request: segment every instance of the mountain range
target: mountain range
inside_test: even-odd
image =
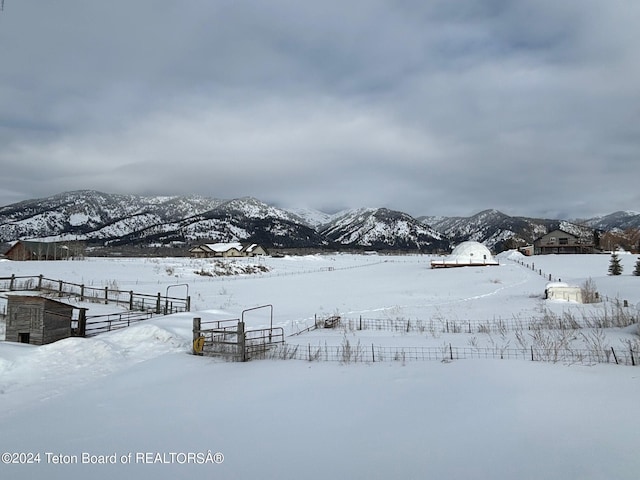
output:
[[[152,246],[169,245],[183,248],[200,243],[237,241],[259,243],[268,248],[283,249],[301,248],[314,249],[354,249],[418,251],[427,252],[448,251],[453,245],[466,240],[479,241],[495,251],[529,243],[556,227],[581,236],[592,236],[594,229],[604,232],[640,229],[640,212],[618,212],[602,217],[570,221],[509,216],[496,210],[486,210],[469,217],[441,217],[427,216],[415,218],[405,213],[384,208],[364,208],[348,210],[332,214],[306,209],[282,209],[249,197],[227,200],[196,196],[151,196],[110,194],[89,190],[62,193],[46,198],[23,201],[0,208],[0,243],[8,243],[20,239],[51,241],[81,241],[92,247]]]

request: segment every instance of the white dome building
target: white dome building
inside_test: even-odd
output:
[[[432,268],[473,266],[482,266],[499,265],[499,262],[495,260],[486,246],[478,242],[472,241],[466,241],[456,246],[451,254],[442,260],[434,260],[430,263]]]

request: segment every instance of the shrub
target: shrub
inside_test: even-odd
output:
[[[589,276],[581,286],[581,290],[583,303],[589,304],[592,303],[596,303],[599,301],[599,297],[596,285],[594,281]]]

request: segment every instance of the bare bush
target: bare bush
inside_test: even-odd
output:
[[[582,301],[587,304],[596,303],[600,301],[599,296],[595,282],[594,282],[591,277],[587,278],[581,286]]]

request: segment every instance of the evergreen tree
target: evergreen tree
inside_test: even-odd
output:
[[[609,267],[608,269],[609,275],[621,275],[623,268],[620,262],[620,260],[616,252],[613,252],[611,256]]]
[[[640,257],[639,257],[636,262],[634,272],[633,270],[633,275],[636,276],[640,276]]]

